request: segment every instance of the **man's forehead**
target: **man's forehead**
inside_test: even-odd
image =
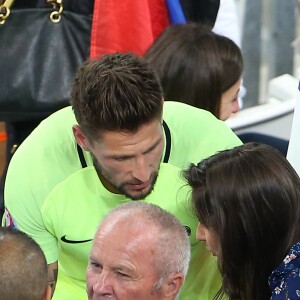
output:
[[[146,218],[142,211],[126,212],[128,211],[118,211],[111,215],[103,221],[98,231],[99,236],[110,236],[114,234],[127,237],[131,237],[135,236],[135,239],[144,239],[142,238],[148,239],[157,232],[157,227],[153,222]]]
[[[110,154],[112,150],[116,152],[116,153],[129,150],[127,151],[137,150],[136,147],[147,148],[158,142],[158,140],[162,139],[162,128],[159,122],[151,124],[150,126],[145,126],[136,131],[132,132],[124,131],[106,131],[101,134],[101,138],[94,143],[94,147],[101,151],[108,151]]]
[[[131,224],[128,222],[114,222],[113,226],[109,222],[105,222],[99,229],[95,238],[91,253],[91,259],[110,260],[110,255],[119,256],[114,258],[114,262],[121,260],[134,261],[141,256],[147,256],[149,261],[156,251],[155,252],[157,241],[157,232],[152,230],[149,226],[140,225],[140,220],[131,220]]]

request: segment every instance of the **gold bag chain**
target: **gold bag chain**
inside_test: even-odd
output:
[[[48,0],[45,2],[52,5],[53,10],[50,14],[49,16],[50,20],[54,23],[58,23],[61,19],[63,10],[63,0]],[[0,0],[0,25],[3,25],[6,21],[10,14],[10,9],[15,0]]]
[[[63,10],[63,0],[47,0],[47,3],[52,4],[53,9],[54,11],[50,13],[50,15],[49,17],[52,22],[57,23],[61,20],[61,18]]]
[[[12,5],[14,1],[15,0],[4,0],[4,2],[2,1],[0,1],[0,25],[4,24],[10,13],[10,8]]]

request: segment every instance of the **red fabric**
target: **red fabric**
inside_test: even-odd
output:
[[[91,58],[96,58],[103,54],[118,52],[126,52],[130,51],[142,56],[162,30],[170,24],[168,12],[165,0],[95,0],[93,16],[91,39],[91,49],[90,54]]]

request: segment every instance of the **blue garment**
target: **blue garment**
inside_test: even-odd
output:
[[[300,242],[299,242],[293,246],[288,254],[278,268],[273,271],[269,279],[269,283],[272,293],[271,300],[300,300]]]
[[[186,19],[183,11],[179,0],[168,0],[166,1],[170,17],[170,20],[172,25],[177,24],[184,24],[186,23]]]

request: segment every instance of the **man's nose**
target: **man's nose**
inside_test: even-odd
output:
[[[201,223],[199,223],[197,229],[196,236],[197,240],[202,241],[206,241],[206,237],[204,227]]]
[[[103,271],[97,276],[97,280],[94,283],[93,288],[93,292],[97,295],[102,296],[106,296],[108,297],[113,295],[113,286],[112,281],[109,274],[107,272]]]
[[[134,163],[132,174],[133,172],[133,177],[137,179],[142,182],[145,182],[149,180],[151,175],[151,171],[149,165],[149,161],[148,163],[145,157],[146,156],[140,155],[142,156],[138,156],[135,160],[135,165]]]

